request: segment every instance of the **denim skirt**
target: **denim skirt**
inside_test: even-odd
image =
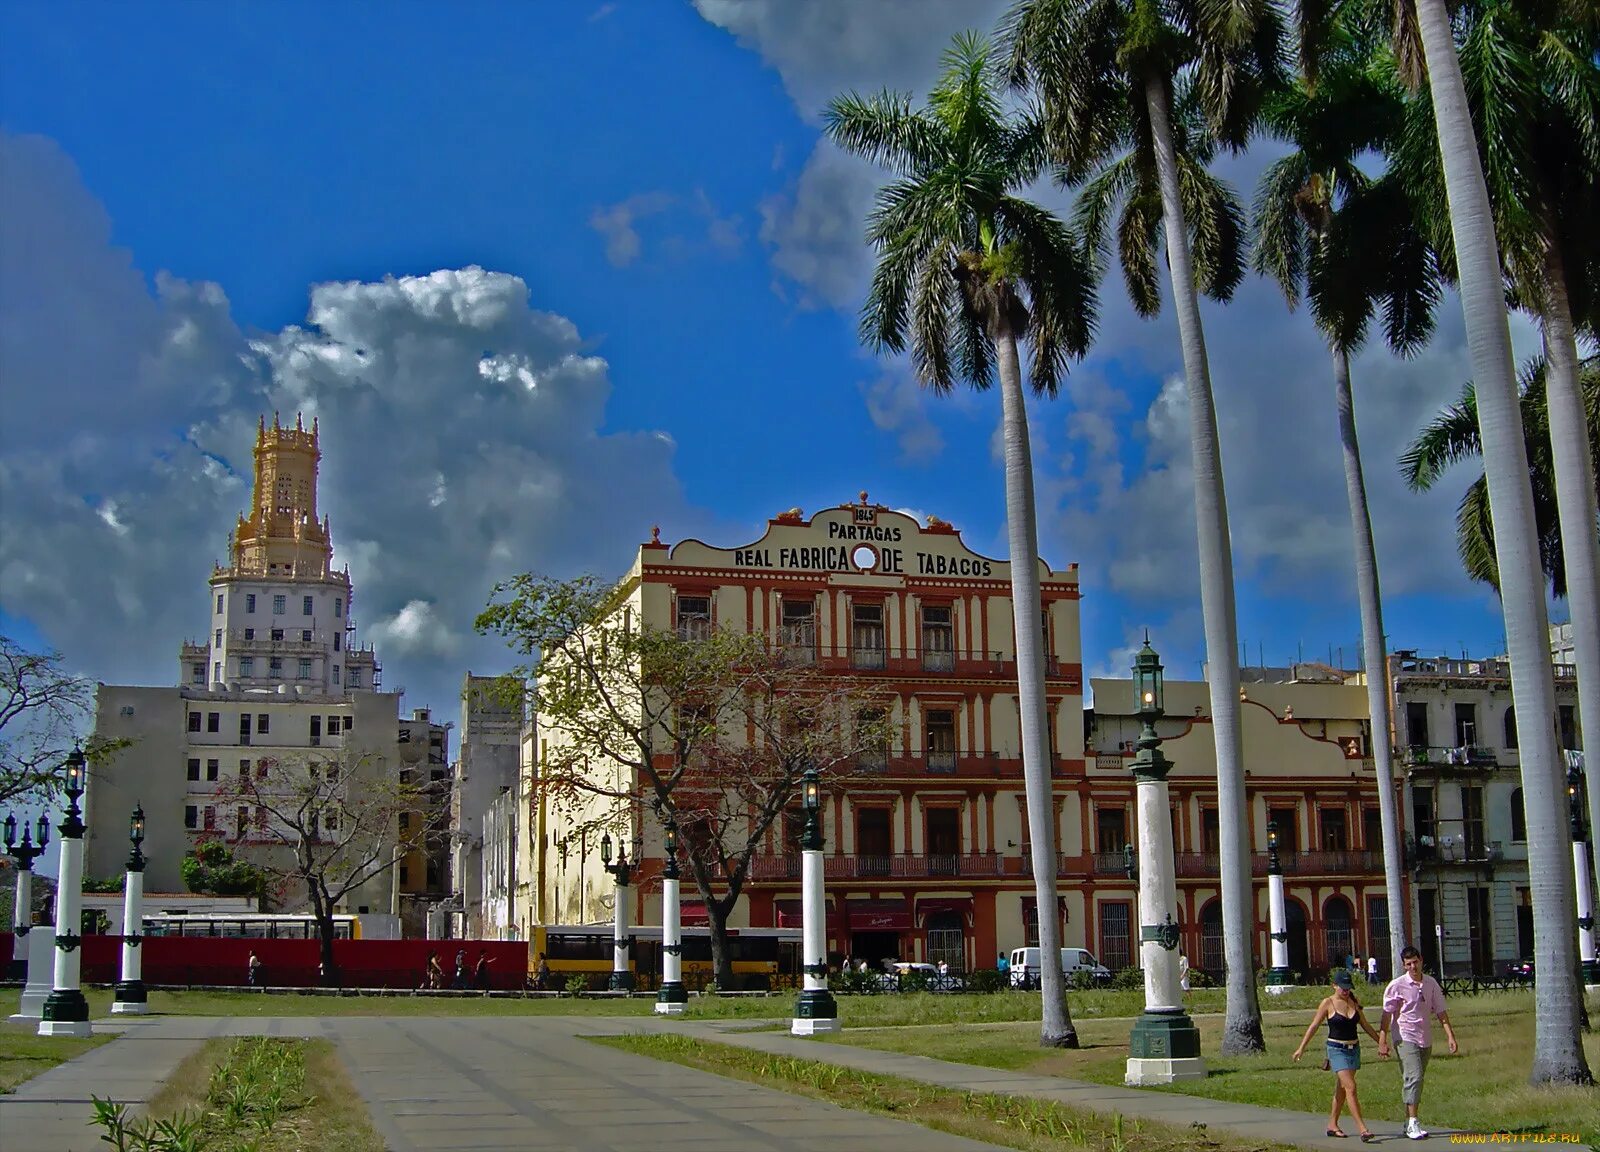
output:
[[[1360,1045],[1346,1045],[1329,1040],[1326,1044],[1326,1053],[1330,1071],[1337,1073],[1344,1070],[1355,1071],[1360,1068]]]

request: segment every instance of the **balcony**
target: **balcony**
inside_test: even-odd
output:
[[[1373,875],[1383,873],[1383,860],[1381,851],[1349,851],[1325,850],[1301,852],[1280,852],[1280,863],[1285,875]],[[1177,853],[1174,857],[1175,874],[1179,878],[1217,878],[1220,873],[1220,857],[1216,851],[1193,853]],[[1125,874],[1125,860],[1122,851],[1112,853],[1096,853],[1091,859],[1091,868],[1095,876],[1119,876]],[[1263,852],[1251,856],[1252,875],[1266,875],[1268,857]]]
[[[232,629],[227,632],[229,649],[246,652],[261,652],[295,654],[320,654],[331,649],[331,640],[328,634],[320,631],[313,631],[311,641],[302,640],[302,630],[283,629],[283,639],[271,639],[271,630],[254,629],[255,636],[245,639],[244,629]]]
[[[825,651],[816,657],[816,663],[830,670],[840,671],[879,672],[897,676],[916,678],[927,676],[973,679],[1014,679],[1016,675],[1015,655],[1001,651],[961,650],[941,647],[903,648],[858,645],[829,654]],[[1064,662],[1053,656],[1045,656],[1045,673],[1048,678],[1077,682],[1081,675],[1080,665]]]
[[[957,769],[957,753],[953,750],[929,750],[924,753],[923,758],[925,769],[929,774],[954,775]]]
[[[1500,766],[1495,749],[1486,746],[1470,745],[1447,747],[1412,745],[1405,750],[1404,759],[1409,769],[1430,768],[1444,770],[1491,771]]]
[[[895,879],[991,878],[1003,875],[1003,862],[999,853],[959,854],[917,854],[903,853],[887,855],[824,855],[824,875],[827,880]],[[755,855],[751,861],[750,878],[756,881],[800,881],[802,856],[798,853]]]

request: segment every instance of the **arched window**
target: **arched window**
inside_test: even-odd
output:
[[[1507,706],[1504,715],[1504,747],[1508,749],[1518,749],[1516,718],[1513,706]]]
[[[1527,841],[1525,812],[1523,791],[1520,787],[1512,791],[1510,804],[1511,812],[1511,838],[1513,842]]]
[[[1226,968],[1224,955],[1225,951],[1221,905],[1220,900],[1213,900],[1201,910],[1201,956],[1200,968],[1209,975],[1218,978],[1224,977]]]
[[[1326,933],[1327,962],[1330,969],[1345,966],[1348,957],[1354,954],[1355,948],[1354,922],[1350,903],[1341,896],[1333,895],[1325,902],[1323,915]]]

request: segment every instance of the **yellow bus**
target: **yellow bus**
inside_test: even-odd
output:
[[[536,925],[529,943],[529,975],[536,976],[539,955],[545,955],[551,971],[548,990],[563,991],[572,976],[582,976],[593,990],[605,987],[613,970],[613,925],[605,923],[582,925]],[[801,930],[790,928],[729,928],[726,933],[738,990],[767,990],[795,984],[801,964]],[[630,967],[637,989],[646,990],[657,987],[660,981],[662,928],[658,925],[631,927]],[[712,981],[712,960],[709,928],[685,926],[682,931],[683,981],[690,990],[699,990]]]

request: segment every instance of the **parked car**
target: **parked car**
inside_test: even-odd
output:
[[[1039,986],[1041,968],[1040,951],[1038,947],[1015,948],[1010,955],[1009,968],[1011,987],[1030,990]],[[1096,984],[1105,984],[1111,981],[1112,973],[1097,960],[1087,949],[1072,947],[1060,948],[1060,960],[1062,973],[1069,979],[1078,971],[1089,972]]]
[[[965,990],[965,983],[959,975],[951,973],[941,975],[936,965],[930,963],[898,961],[890,964],[881,979],[885,990],[904,990],[907,986],[907,976],[918,976],[930,991],[941,992],[957,992]]]
[[[1507,962],[1506,976],[1510,979],[1529,984],[1533,983],[1535,978],[1535,967],[1533,958],[1526,958]]]

